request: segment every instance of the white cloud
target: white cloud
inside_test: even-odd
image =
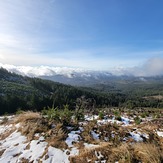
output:
[[[64,75],[68,77],[71,77],[72,74],[77,73],[81,73],[89,75],[90,70],[83,69],[79,68],[59,67],[49,66],[34,66],[36,67],[28,66],[17,66],[6,64],[4,64],[0,63],[0,67],[6,68],[7,70],[23,75],[32,76],[30,77],[37,76],[41,76],[46,75],[44,76],[49,76],[58,75],[56,74]],[[149,59],[146,63],[145,62],[142,66],[138,67],[125,68],[121,67],[112,69],[113,70],[107,71],[115,75],[125,75],[142,76],[146,77],[148,76],[152,76],[163,75],[163,58],[151,58],[153,59]],[[100,70],[99,72],[101,73]],[[104,73],[106,72],[105,70]]]
[[[59,67],[42,66],[35,67],[27,66],[17,66],[6,64],[4,64],[0,63],[0,67],[2,67],[8,70],[8,71],[17,73],[24,76],[24,75],[32,77],[45,76],[43,75],[47,76],[60,75],[64,75],[70,77],[71,77],[72,74],[76,72],[77,73],[87,72],[86,71],[86,70],[78,68]]]
[[[142,66],[129,68],[122,68],[124,67],[117,68],[114,70],[113,71],[114,74],[125,75],[143,76],[147,77],[150,76],[156,76],[163,75],[163,58],[150,58],[152,59],[148,59]]]
[[[142,67],[137,70],[133,70],[135,71],[135,75],[138,76],[150,76],[163,75],[163,58],[151,58],[153,59],[149,59]]]

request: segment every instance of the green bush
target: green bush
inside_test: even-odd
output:
[[[19,108],[18,110],[17,108],[16,114],[20,114],[24,112],[23,110]]]
[[[78,123],[78,121],[83,120],[84,120],[84,114],[82,110],[78,111],[77,112],[75,111],[73,115],[74,117],[75,122]]]
[[[64,109],[62,110],[60,110],[59,115],[60,115],[60,119],[62,122],[62,123],[66,124],[66,125],[71,123],[71,119],[72,119],[73,112],[70,110],[68,105],[64,105]]]
[[[104,119],[104,114],[101,110],[98,115],[99,117],[99,119]]]
[[[122,119],[121,116],[116,116],[115,119],[119,121],[123,120]]]
[[[118,116],[120,116],[120,112],[118,111],[114,111],[114,115],[117,117]]]
[[[48,120],[52,121],[54,120],[59,123],[62,123],[66,125],[70,123],[71,123],[71,118],[73,114],[73,113],[70,109],[69,111],[68,105],[64,105],[64,109],[59,109],[57,106],[54,110],[53,106],[52,108],[48,107],[48,109],[45,109],[45,107],[42,111],[42,115],[47,118],[48,118]]]
[[[49,119],[47,120],[54,120],[59,121],[60,117],[58,109],[58,108],[57,106],[54,110],[53,106],[52,108],[48,107],[46,110],[45,107],[42,111],[42,115],[46,117],[47,118]]]
[[[134,118],[135,123],[138,125],[143,121],[141,120],[138,116]]]

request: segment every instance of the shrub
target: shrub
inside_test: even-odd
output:
[[[143,121],[137,116],[134,118],[135,123],[138,125]]]
[[[58,112],[58,108],[57,106],[54,110],[53,106],[52,108],[48,107],[48,109],[45,109],[45,107],[42,111],[42,115],[48,118],[48,120],[54,120],[59,121],[60,119],[59,110]]]
[[[99,117],[99,119],[103,119],[104,118],[104,114],[101,110],[98,115]]]
[[[120,112],[118,111],[114,111],[114,115],[116,116],[120,116]]]
[[[71,121],[73,113],[70,109],[69,111],[69,106],[68,105],[64,105],[64,110],[62,111],[61,109],[59,112],[60,120],[61,120],[63,124],[67,125],[71,123]]]
[[[78,110],[80,111],[75,111],[73,115],[74,117],[75,122],[78,123],[78,121],[83,120],[84,120],[84,115],[83,110]]]
[[[116,116],[115,119],[119,121],[123,120],[122,119],[121,116]]]
[[[51,121],[55,120],[57,122],[62,123],[66,125],[70,123],[71,121],[71,120],[73,113],[68,107],[69,107],[68,105],[64,105],[64,109],[58,109],[58,107],[54,108],[56,109],[48,107],[48,109],[43,109],[42,111],[42,115],[48,118],[49,121]]]
[[[18,110],[17,108],[16,114],[22,114],[24,112],[20,107]]]

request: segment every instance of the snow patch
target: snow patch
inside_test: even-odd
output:
[[[90,121],[96,120],[100,117],[97,115],[85,115],[85,120]]]
[[[131,136],[136,142],[140,142],[143,141],[143,138],[142,138],[140,133],[130,132]]]
[[[13,126],[14,125],[0,125],[0,134],[2,134],[6,132],[11,130]]]
[[[73,144],[73,142],[78,142],[79,138],[80,140],[80,135],[78,134],[82,131],[79,130],[77,131],[72,131],[69,133],[67,138],[66,141],[65,141],[69,148],[70,147],[74,147]]]
[[[163,132],[159,131],[157,131],[157,135],[161,137],[163,137]]]
[[[125,117],[121,117],[121,119],[124,124],[124,125],[128,125],[130,122],[130,120],[129,119]]]
[[[1,150],[6,149],[2,155],[0,159],[0,161],[1,163],[12,162],[16,162],[17,158],[15,157],[14,156],[14,155],[21,154],[22,154],[22,150],[23,152],[27,144],[25,144],[26,138],[27,137],[22,136],[20,132],[14,131],[16,132],[14,132],[8,137],[4,140],[0,141],[1,146],[0,149]]]
[[[46,160],[44,156],[43,161],[45,163],[69,163],[68,157],[70,157],[66,154],[67,152],[68,151],[63,151],[59,149],[55,148],[54,148],[50,146],[48,149],[47,155],[50,157],[47,159]]]
[[[85,148],[95,148],[100,146],[98,145],[90,144],[86,143],[84,143]]]
[[[91,131],[91,136],[92,134],[93,138],[97,140],[98,138],[99,140],[99,134],[97,134],[93,131]]]

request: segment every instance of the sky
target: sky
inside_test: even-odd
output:
[[[94,70],[100,70],[125,69],[126,73],[129,68],[132,73],[145,73],[141,69],[148,71],[152,74],[157,74],[163,72],[163,29],[163,12],[162,8],[163,4],[163,0],[138,0],[134,1],[128,0],[0,0],[0,63],[18,66],[30,66],[34,67],[45,66],[57,67],[80,68]]]

